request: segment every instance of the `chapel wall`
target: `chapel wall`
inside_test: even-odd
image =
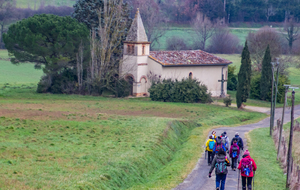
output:
[[[183,67],[163,67],[162,78],[167,78],[176,79],[180,80],[184,78],[188,78],[190,73],[192,73],[192,78],[193,78],[197,79],[203,83],[207,86],[209,92],[211,92],[212,96],[220,96],[221,94],[221,82],[218,82],[218,80],[221,80],[222,66],[185,66]],[[227,68],[226,66],[223,70],[224,78],[225,79],[227,79]],[[225,82],[224,85],[224,90],[225,96],[227,93],[227,82]]]

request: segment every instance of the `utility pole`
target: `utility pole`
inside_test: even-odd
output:
[[[293,138],[294,122],[294,107],[295,93],[294,89],[299,89],[295,87],[289,87],[293,89],[292,96],[292,100],[291,117],[291,124],[290,131],[289,146],[288,150],[287,165],[287,175],[286,188],[289,188],[290,184],[291,173],[292,165],[292,148]]]
[[[279,77],[279,64],[278,57],[276,63],[275,62],[271,62],[272,66],[272,76],[273,74],[272,83],[272,93],[271,102],[270,119],[270,136],[272,136],[272,132],[274,125],[275,110],[277,95],[278,75]],[[274,74],[275,70],[276,67],[277,69],[277,82],[276,89],[275,94],[276,92],[275,99],[274,101],[274,92],[275,78]]]
[[[280,124],[279,139],[278,147],[277,156],[277,160],[279,160],[279,155],[281,142],[282,136],[282,132],[284,120],[285,110],[287,99],[287,93],[290,86],[291,85],[284,85],[285,89],[285,96],[283,110],[282,115],[281,126]]]
[[[274,84],[274,63],[270,63],[272,64],[272,77],[273,75],[272,80],[272,88],[271,103],[270,118],[270,136],[272,136],[273,124],[274,119],[273,118],[273,100]]]

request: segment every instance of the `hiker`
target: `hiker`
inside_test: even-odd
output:
[[[245,188],[248,187],[248,190],[251,190],[252,188],[251,183],[252,185],[252,179],[254,176],[254,172],[256,171],[257,167],[255,161],[250,157],[250,153],[247,149],[244,153],[242,160],[240,162],[238,169],[241,170],[242,182],[242,189],[245,190],[247,189]],[[247,183],[247,186],[246,185]]]
[[[216,140],[216,132],[214,131],[212,131],[212,135],[214,140]]]
[[[232,146],[233,144],[233,142],[236,141],[238,146],[239,146],[240,151],[240,153],[242,149],[243,150],[244,147],[242,138],[240,137],[238,132],[236,132],[235,135],[236,136],[232,139],[231,144]],[[240,161],[240,158],[241,154],[240,154],[238,158],[238,161]]]
[[[229,138],[225,135],[227,134],[226,131],[221,134],[222,142],[225,147],[228,152],[229,150],[229,146],[230,148],[229,142]]]
[[[215,145],[213,149],[213,153],[216,155],[218,152],[218,151],[222,149],[226,152],[226,148],[225,147],[222,143],[222,140],[220,136],[219,135],[216,139],[216,141]]]
[[[208,165],[211,165],[211,163],[214,157],[213,149],[215,145],[215,141],[213,135],[210,135],[209,138],[206,143],[206,151],[208,154]]]
[[[237,161],[239,157],[240,151],[238,144],[237,146],[237,142],[235,139],[233,142],[233,146],[232,144],[229,152],[229,156],[230,156],[232,160],[231,161],[232,165],[230,166],[232,166],[232,170],[235,171],[236,171],[237,165]]]
[[[211,167],[209,171],[209,179],[211,176],[211,174],[214,169],[215,169],[216,179],[216,189],[219,190],[224,190],[225,188],[225,184],[226,178],[228,171],[227,166],[230,166],[230,163],[226,156],[226,151],[225,151],[222,149],[220,149],[216,155],[212,163]]]

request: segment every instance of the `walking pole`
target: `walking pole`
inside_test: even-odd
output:
[[[240,170],[238,170],[238,189],[236,190],[239,190],[240,180]]]
[[[255,171],[254,170],[253,181],[253,186],[252,190],[254,190],[254,186],[255,182],[254,184]]]

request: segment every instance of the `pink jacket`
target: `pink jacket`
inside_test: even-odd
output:
[[[233,147],[237,147],[237,157],[238,157],[240,153],[240,149],[238,145],[236,144],[238,143],[233,143],[235,144],[231,145],[229,154],[232,159],[232,151]]]
[[[250,158],[252,162],[252,170],[254,170],[248,175],[250,176],[247,176],[242,170],[241,172],[241,176],[245,177],[253,177],[254,175],[253,176],[253,171],[255,171],[257,170],[257,167],[255,162],[249,155],[247,156],[240,161],[238,168],[240,171],[242,168],[242,163],[244,159],[249,159]]]

